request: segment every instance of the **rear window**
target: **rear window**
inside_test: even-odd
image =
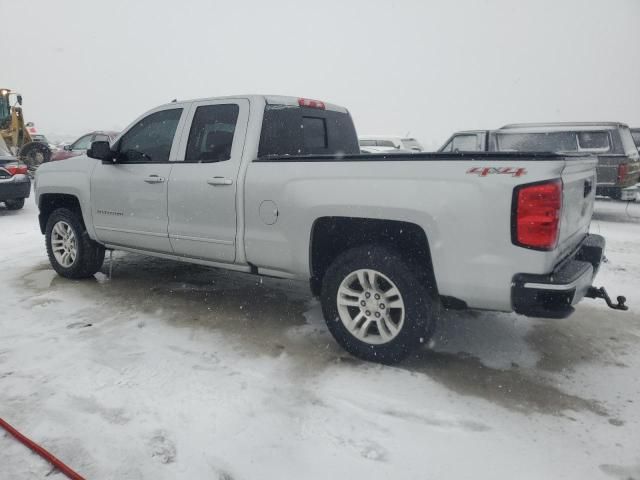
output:
[[[555,152],[574,152],[578,150],[575,132],[547,132],[543,133],[496,133],[497,151],[503,151]]]
[[[578,132],[577,137],[579,149],[583,150],[606,151],[610,150],[610,142],[609,133],[605,131],[587,131],[583,132]]]
[[[640,130],[632,130],[631,133],[635,144],[640,150]]]
[[[259,157],[270,156],[328,154],[359,154],[360,150],[356,132],[351,118],[348,113],[293,106],[277,105],[267,105],[265,109],[262,129],[258,154]]]
[[[302,122],[304,146],[306,150],[325,149],[328,147],[327,139],[326,123],[324,118],[312,117],[308,117],[304,116]]]

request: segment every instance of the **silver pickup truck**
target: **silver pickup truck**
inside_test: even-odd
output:
[[[116,249],[261,275],[310,281],[312,292],[320,297],[328,328],[342,346],[357,357],[386,363],[400,360],[432,333],[440,308],[512,311],[531,316],[557,318],[567,316],[584,296],[605,297],[612,307],[625,308],[622,297],[616,305],[591,284],[603,256],[604,238],[588,233],[594,204],[596,159],[589,156],[524,153],[426,154],[360,155],[356,131],[346,108],[310,99],[275,96],[239,96],[169,103],[143,114],[112,142],[94,142],[85,156],[44,164],[37,172],[35,189],[41,227],[52,267],[62,276],[72,278],[90,277],[101,268],[106,249]]]

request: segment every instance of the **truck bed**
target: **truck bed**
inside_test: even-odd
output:
[[[309,232],[313,232],[313,223],[322,217],[392,218],[414,223],[425,231],[431,251],[431,256],[440,294],[459,298],[470,307],[503,310],[511,310],[510,288],[513,276],[520,272],[547,274],[578,246],[588,231],[595,194],[595,187],[585,195],[585,182],[593,182],[596,160],[590,157],[544,153],[483,153],[470,154],[450,153],[417,153],[334,155],[288,155],[257,158],[248,166],[245,183],[245,229],[244,236],[247,260],[271,273],[298,278],[309,277]],[[561,178],[565,185],[559,243],[554,251],[538,251],[513,245],[511,236],[512,198],[515,186]],[[278,212],[277,223],[268,226],[260,217],[260,206],[267,198]]]

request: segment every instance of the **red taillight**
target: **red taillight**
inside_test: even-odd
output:
[[[623,183],[626,179],[628,172],[629,168],[629,164],[620,164],[618,167],[618,174],[617,183]]]
[[[27,174],[28,170],[27,166],[23,165],[13,164],[8,165],[4,166],[4,169],[8,171],[12,176],[18,174]]]
[[[299,98],[298,101],[299,106],[304,107],[320,109],[324,110],[325,106],[324,102],[317,100],[310,99],[304,98]]]
[[[556,180],[548,182],[521,186],[516,188],[514,199],[514,214],[512,220],[512,240],[517,245],[529,248],[544,250],[552,250],[557,243],[562,204],[562,180]]]

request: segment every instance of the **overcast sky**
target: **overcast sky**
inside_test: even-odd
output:
[[[457,129],[494,128],[510,122],[616,120],[640,126],[640,0],[427,1],[323,0],[310,1],[163,1],[68,1],[0,0],[2,59],[0,63],[0,85],[23,93],[26,120],[35,122],[41,133],[76,135],[95,129],[121,129],[144,111],[175,98],[182,99],[246,93],[268,93],[311,97],[349,107],[360,134],[409,133],[434,148]]]

